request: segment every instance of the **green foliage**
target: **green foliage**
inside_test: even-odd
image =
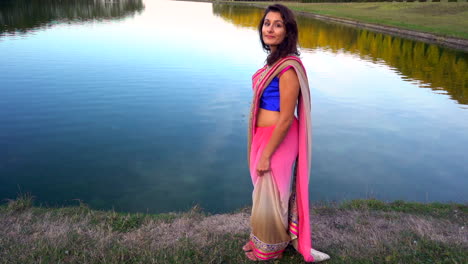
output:
[[[33,220],[24,222],[22,229],[32,226],[38,221],[57,221],[57,219],[77,219],[90,217],[90,221],[79,222],[89,226],[81,226],[62,236],[61,230],[57,230],[57,240],[38,237],[32,240],[34,232],[21,232],[22,238],[12,237],[0,237],[0,263],[35,263],[40,261],[44,263],[211,263],[251,263],[240,249],[249,237],[248,232],[236,233],[211,233],[209,229],[197,232],[208,233],[205,239],[198,242],[193,241],[193,237],[180,237],[175,243],[155,248],[146,241],[121,242],[122,233],[128,232],[146,224],[151,220],[172,221],[178,217],[190,218],[195,225],[198,220],[203,220],[206,215],[198,205],[184,213],[151,214],[131,213],[123,213],[93,210],[82,202],[78,207],[46,208],[27,207],[34,215]],[[382,249],[374,252],[366,247],[356,247],[359,251],[343,250],[353,248],[352,241],[342,242],[318,249],[331,255],[332,259],[325,263],[330,264],[415,263],[463,263],[468,257],[465,245],[453,244],[447,241],[435,241],[419,235],[413,230],[405,230],[391,234],[397,237],[398,243],[389,243],[384,241],[379,245]],[[411,202],[397,201],[387,203],[373,199],[348,201],[338,206],[324,205],[314,209],[319,217],[339,216],[341,210],[362,210],[395,211],[411,214],[417,213],[430,214],[439,212],[443,216],[454,210],[458,210],[459,214],[466,217],[467,209],[466,205],[434,203],[427,204]],[[271,263],[303,263],[302,256],[290,247],[285,250],[283,258]],[[23,223],[25,214],[0,214],[0,221]],[[366,211],[357,220],[359,227],[369,225]],[[357,232],[357,230],[349,230],[349,225],[338,228],[336,224],[332,227],[340,232]],[[92,231],[106,236],[103,240],[92,235]],[[396,217],[391,213],[385,214],[381,217]],[[28,200],[20,196],[17,200]],[[45,213],[52,217],[44,218]],[[150,224],[157,226],[158,222]],[[42,227],[41,223],[35,227]]]
[[[45,26],[49,26],[56,21],[65,21],[69,23],[81,23],[84,21],[96,20],[121,19],[127,16],[135,14],[144,10],[144,5],[142,0],[131,0],[121,1],[118,5],[108,4],[108,1],[82,0],[42,0],[38,1],[22,0],[0,0],[0,8],[1,6],[0,14],[1,20],[0,33],[7,32],[23,32],[34,31]]]
[[[467,1],[465,0],[454,3],[449,3],[445,0],[440,3],[420,2],[407,3],[391,2],[343,2],[331,0],[322,1],[308,0],[303,1],[315,1],[313,2],[282,2],[293,10],[309,13],[354,20],[362,22],[394,27],[421,32],[425,32],[444,36],[462,38],[468,39],[468,21],[466,18],[466,12],[468,9]],[[255,2],[237,2],[260,7],[270,5],[272,2],[257,1]]]
[[[32,207],[34,198],[30,193],[19,193],[18,197],[15,199],[7,199],[7,210],[11,212],[20,212]]]
[[[364,200],[358,199],[354,200],[353,200],[345,202],[341,205],[341,208],[348,209],[357,209],[359,210],[366,209],[381,210],[386,208],[386,204],[381,201],[374,199],[366,199]]]
[[[440,2],[442,1],[440,0],[298,0],[296,1],[283,1],[285,2],[289,2],[310,3],[369,3],[388,2],[406,2],[410,3],[415,2]],[[260,0],[235,0],[233,1],[246,2],[277,2],[273,0],[270,1]],[[442,2],[467,2],[464,0],[444,0]]]
[[[439,216],[443,217],[452,216],[461,214],[465,215],[468,214],[468,205],[453,203],[440,203],[436,202],[432,203],[406,202],[407,201],[398,200],[388,203],[383,202],[375,199],[357,199],[355,200],[347,201],[341,204],[340,208],[345,209],[370,210],[392,211],[416,214],[425,214],[435,216]]]
[[[187,263],[251,263],[240,250],[247,237],[237,237],[229,235],[225,235],[217,238],[215,242],[201,248],[186,239],[179,241],[176,247],[153,251],[147,249],[137,250],[118,245],[111,246],[103,252],[92,252],[93,244],[85,245],[83,241],[71,240],[65,244],[58,247],[53,247],[44,241],[35,247],[34,251],[22,256],[22,260],[31,263],[40,258],[43,263],[147,263],[166,263],[170,264]],[[417,263],[421,264],[438,263],[463,263],[468,258],[468,254],[461,246],[445,244],[424,239],[412,234],[408,234],[402,237],[401,245],[397,248],[388,248],[386,254],[378,255],[363,256],[355,252],[348,254],[338,254],[338,249],[330,248],[318,250],[326,250],[332,257],[326,264],[362,264],[385,263],[393,264],[402,263]],[[304,263],[302,257],[289,246],[282,259],[270,262],[280,264],[285,263]],[[20,260],[10,259],[12,263],[21,263]],[[22,249],[17,247],[18,254]]]
[[[127,232],[133,229],[140,227],[145,217],[144,215],[138,213],[136,214],[124,214],[115,212],[111,212],[113,213],[108,214],[104,220],[107,225],[111,227],[113,231],[122,232]]]
[[[152,214],[147,216],[148,218],[149,219],[150,219],[167,223],[173,222],[176,218],[180,217],[180,215],[176,213],[162,213],[158,214]]]
[[[99,212],[95,214],[91,223],[94,224],[103,224],[109,227],[113,231],[125,233],[140,227],[145,221],[150,219],[167,223],[174,221],[179,215],[175,213],[165,213],[148,215],[139,213],[122,213],[113,211],[111,212]],[[191,215],[190,211],[186,214]],[[191,214],[195,217],[195,215]]]
[[[184,213],[182,213],[182,217],[183,216],[193,219],[200,219],[207,215],[207,214],[200,205],[194,205],[191,209]]]
[[[468,251],[464,249],[462,245],[452,245],[428,239],[411,232],[406,232],[401,234],[402,238],[401,240],[402,246],[397,249],[391,249],[389,254],[384,259],[389,263],[422,263],[420,264],[429,263],[465,263],[468,258]]]
[[[331,216],[336,215],[339,209],[332,205],[328,205],[330,206],[322,206],[312,209],[314,210],[316,214],[320,215],[324,215]]]
[[[306,16],[298,15],[299,42],[302,49],[314,49],[318,47],[326,47],[336,52],[343,51],[350,52],[374,61],[384,61],[390,67],[411,79],[420,83],[420,87],[430,88],[436,93],[445,93],[459,104],[468,104],[468,64],[462,53],[420,41],[415,41],[386,34],[374,32],[366,29],[356,30],[350,27],[337,26],[333,23],[320,23],[315,19]],[[456,4],[443,3],[439,4],[427,3],[402,4],[396,3],[364,3],[342,4],[304,4],[287,2],[287,5],[292,9],[306,13],[317,14],[341,18],[346,18],[364,22],[428,32],[438,34],[468,38],[468,21],[465,17],[468,11],[468,4],[464,3]],[[213,4],[213,13],[237,26],[246,27],[256,29],[263,14],[261,8],[252,8],[246,5],[226,4]],[[265,2],[256,2],[255,6],[267,5]],[[316,33],[310,34],[312,28]]]

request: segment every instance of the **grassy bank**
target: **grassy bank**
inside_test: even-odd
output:
[[[32,197],[25,195],[0,207],[0,263],[248,263],[240,247],[247,241],[249,230],[249,208],[228,214],[212,215],[205,213],[196,207],[187,212],[159,214],[127,214],[110,211],[93,210],[84,204],[75,207],[53,208],[36,207],[32,205]],[[426,204],[402,202],[386,203],[375,200],[354,200],[337,205],[313,205],[311,210],[313,246],[330,254],[332,258],[328,263],[465,263],[468,258],[468,234],[467,230],[468,206],[457,204]],[[303,263],[301,256],[289,248],[283,259],[274,263]]]
[[[311,13],[341,18],[356,20],[362,22],[395,27],[445,36],[468,39],[468,2],[443,2],[439,3],[425,2],[405,2],[365,3],[306,3],[284,2],[285,5],[296,11]],[[252,4],[266,6],[273,2],[241,2],[247,4]]]

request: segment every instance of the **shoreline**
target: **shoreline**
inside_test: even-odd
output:
[[[387,34],[399,37],[406,38],[423,42],[431,44],[434,44],[446,47],[463,51],[468,53],[468,39],[459,38],[443,36],[425,32],[417,31],[406,29],[390,26],[368,23],[355,20],[322,15],[301,11],[293,11],[299,14],[308,17],[316,18],[321,20],[334,22],[352,26],[361,29],[367,29],[375,32]]]
[[[298,11],[291,8],[292,11],[297,15],[303,16],[330,22],[338,23],[361,29],[366,29],[371,31],[409,39],[437,45],[458,50],[464,52],[468,52],[468,39],[456,37],[443,36],[438,34],[406,29],[398,27],[365,22],[353,19],[332,16],[330,15],[323,15],[305,11]],[[201,0],[203,1],[191,0],[195,2],[207,2],[231,5],[241,5],[250,6],[263,9],[270,3],[260,2],[264,4],[261,4],[254,2],[243,2],[221,1],[211,1]],[[286,7],[290,3],[297,3],[295,2],[285,2]]]
[[[82,203],[74,207],[50,208],[32,206],[32,196],[25,195],[0,206],[0,263],[34,263],[38,262],[59,263],[249,263],[241,249],[242,245],[248,240],[250,229],[249,224],[250,208],[244,208],[231,213],[219,214],[205,213],[197,206],[185,212],[155,214],[135,213],[120,213],[113,211],[94,210]],[[366,200],[354,200],[332,205],[311,204],[311,215],[312,240],[315,248],[331,255],[332,259],[325,263],[424,263],[430,260],[434,263],[461,263],[468,258],[468,204],[432,203],[427,204],[412,202],[396,201],[388,203],[372,199]],[[274,263],[303,263],[302,256],[289,246],[282,260]]]

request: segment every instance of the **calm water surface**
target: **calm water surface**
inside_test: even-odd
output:
[[[209,212],[226,212],[251,203],[252,186],[246,163],[246,131],[251,91],[250,75],[264,64],[265,54],[261,49],[255,27],[262,13],[259,9],[207,3],[178,2],[165,0],[73,1],[41,0],[33,3],[23,0],[0,3],[0,199],[15,198],[19,190],[32,193],[39,203],[50,205],[76,204],[77,198],[95,208],[134,212],[162,212],[184,210],[198,203]],[[309,74],[313,106],[313,159],[309,198],[316,201],[340,201],[345,199],[374,197],[385,200],[444,201],[467,202],[468,170],[468,54],[422,43],[299,17],[301,56]]]

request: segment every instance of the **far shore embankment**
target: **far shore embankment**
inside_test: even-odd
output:
[[[298,15],[338,23],[391,35],[439,45],[450,48],[468,52],[468,11],[468,2],[380,2],[366,3],[362,2],[358,3],[312,3],[284,2],[278,1],[290,8]],[[203,1],[208,2],[232,5],[245,5],[264,9],[263,8],[276,2],[265,2],[253,1],[249,2],[239,1]]]

